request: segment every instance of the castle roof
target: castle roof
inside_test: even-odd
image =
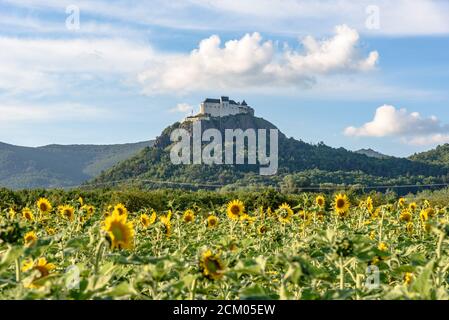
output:
[[[219,99],[207,98],[202,102],[207,103],[222,103],[220,102],[225,101],[229,102],[230,105],[235,105],[240,106],[238,105],[244,106],[248,106],[245,100],[241,103],[241,104],[233,100],[229,100],[229,97],[226,97],[224,96]]]

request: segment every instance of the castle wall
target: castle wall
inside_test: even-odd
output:
[[[222,106],[220,103],[212,103],[208,102],[206,103],[202,103],[200,107],[200,113],[203,114],[209,114],[213,117],[222,117],[230,115],[234,115],[244,113],[250,113],[250,110],[247,110],[240,105],[235,105],[227,103],[229,102],[224,102]]]

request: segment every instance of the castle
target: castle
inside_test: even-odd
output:
[[[219,99],[214,99],[208,98],[203,101],[200,106],[200,111],[198,115],[192,116],[186,118],[185,121],[203,120],[207,120],[211,117],[223,117],[232,115],[243,114],[248,114],[254,116],[254,109],[247,105],[245,101],[237,103],[233,100],[230,100],[229,97],[223,96]]]

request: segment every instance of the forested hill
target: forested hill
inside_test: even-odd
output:
[[[115,145],[50,145],[36,148],[16,146],[4,143],[0,143],[0,187],[6,187],[15,189],[34,188],[50,188],[70,186],[75,186],[98,175],[103,171],[111,167],[115,164],[131,157],[140,151],[144,148],[153,145],[152,141]]]
[[[440,146],[439,146],[435,149],[425,152],[416,154],[410,157],[409,159],[415,161],[438,165],[442,165],[448,167],[449,167],[449,144],[445,144]]]
[[[239,165],[235,166],[227,165],[173,165],[170,160],[170,135],[173,130],[179,128],[184,128],[191,131],[191,123],[177,123],[165,129],[152,148],[146,148],[137,155],[115,166],[94,179],[93,183],[106,184],[112,181],[125,180],[129,179],[178,182],[196,184],[216,184],[232,186],[263,185],[267,184],[281,186],[291,185],[293,187],[323,184],[387,184],[431,183],[445,181],[448,169],[442,165],[418,162],[407,159],[390,157],[385,159],[378,159],[346,150],[342,148],[336,149],[323,144],[313,145],[287,137],[283,134],[279,133],[279,170],[277,175],[270,177],[260,177],[257,165]],[[215,128],[224,133],[224,129],[271,129],[276,128],[273,124],[263,119],[247,115],[239,115],[222,118],[214,118],[202,122],[202,129]]]

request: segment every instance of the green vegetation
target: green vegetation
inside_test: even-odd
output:
[[[70,186],[76,186],[87,180],[96,176],[113,165],[130,157],[146,147],[152,145],[152,141],[139,143],[118,145],[73,145],[69,146],[53,145],[35,148],[23,147],[16,146],[0,143],[0,186],[17,189],[24,188],[52,188]]]
[[[201,188],[201,184],[222,185],[227,190],[246,188],[256,189],[271,186],[289,192],[296,192],[302,188],[322,186],[337,186],[360,185],[378,186],[438,184],[449,181],[449,168],[437,163],[428,163],[406,159],[390,157],[384,158],[373,157],[348,151],[342,148],[336,149],[322,143],[314,145],[286,137],[282,132],[279,136],[279,169],[278,174],[272,177],[264,177],[259,175],[259,167],[255,165],[241,165],[237,166],[221,165],[173,165],[170,160],[170,133],[177,128],[191,129],[190,125],[185,123],[177,123],[164,130],[161,136],[157,138],[154,147],[145,149],[135,156],[121,163],[106,171],[92,181],[93,184],[112,185],[112,181],[135,180],[127,183],[138,187],[156,188],[165,186],[151,181],[169,181],[189,184],[189,188],[196,189]],[[249,128],[260,129],[271,129],[276,127],[266,120],[246,115],[241,115],[202,122],[203,130],[213,128],[221,130],[238,128],[245,130]],[[405,188],[402,193],[415,192],[421,190],[416,188]]]

